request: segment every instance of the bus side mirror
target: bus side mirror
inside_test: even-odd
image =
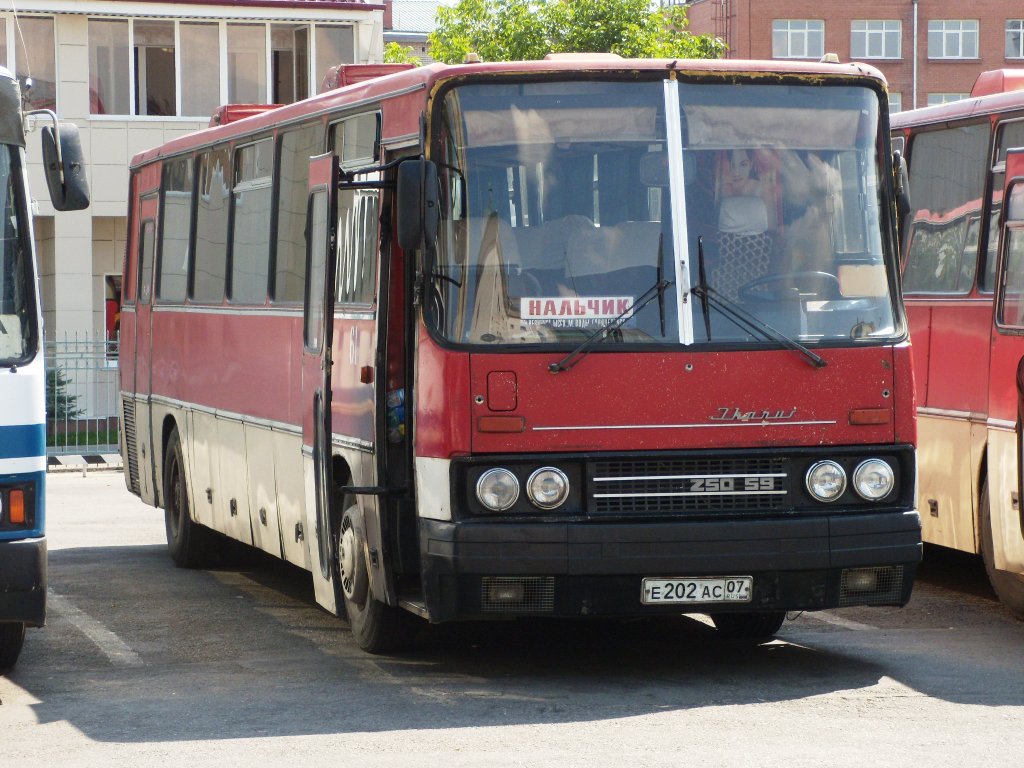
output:
[[[88,208],[90,201],[83,154],[77,126],[70,123],[59,124],[59,133],[51,126],[44,126],[41,131],[41,138],[45,177],[52,205],[58,211],[73,211]]]
[[[906,161],[899,150],[893,152],[894,185],[896,196],[897,216],[901,249],[905,246],[909,232],[910,216],[912,208],[910,193],[909,175]]]
[[[439,195],[437,166],[432,162],[417,158],[401,162],[397,168],[397,236],[400,247],[405,251],[418,250],[424,242],[429,245],[436,240],[439,222]]]

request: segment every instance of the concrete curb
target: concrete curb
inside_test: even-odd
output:
[[[117,454],[75,454],[71,455],[47,456],[47,472],[64,472],[79,471],[83,473],[92,470],[98,470],[121,471],[123,466],[121,456]]]

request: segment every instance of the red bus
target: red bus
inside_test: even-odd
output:
[[[1000,283],[1007,283],[1012,294],[1019,268],[1010,258],[1000,273],[998,255],[1005,184],[1014,177],[1006,169],[1009,149],[1024,146],[1024,90],[1024,70],[999,70],[981,74],[968,100],[900,113],[892,117],[894,146],[904,149],[909,166],[911,208],[906,217],[903,289],[913,339],[919,426],[919,501],[925,542],[981,555],[996,593],[1011,612],[1024,619],[1024,522],[1019,505],[1020,363],[1024,350],[1020,344],[1021,325],[992,314]]]
[[[524,63],[434,65],[371,79],[172,141],[134,157],[121,326],[124,466],[130,490],[165,510],[170,554],[181,566],[201,566],[218,549],[218,532],[310,570],[320,604],[348,618],[359,645],[377,653],[408,641],[416,615],[431,622],[509,617],[643,616],[698,611],[710,614],[723,634],[763,638],[777,632],[787,611],[906,603],[922,548],[915,496],[915,423],[910,351],[897,280],[894,179],[883,78],[860,65],[644,60],[574,55]]]

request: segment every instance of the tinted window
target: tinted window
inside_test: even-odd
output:
[[[263,304],[266,296],[269,264],[273,151],[273,143],[270,138],[237,150],[235,158],[234,211],[231,280],[231,296],[234,301]]]
[[[285,302],[302,302],[304,295],[306,247],[305,235],[308,188],[309,158],[322,152],[323,133],[321,125],[310,125],[283,133],[280,141],[279,190],[277,197],[277,242],[273,294],[274,300]]]
[[[198,301],[219,302],[224,297],[230,188],[229,155],[227,148],[216,148],[205,153],[200,157],[196,233],[196,250],[192,289],[192,298]]]
[[[161,192],[162,216],[159,280],[157,291],[159,299],[174,301],[183,301],[186,294],[186,279],[188,266],[193,182],[192,158],[181,158],[164,163]]]

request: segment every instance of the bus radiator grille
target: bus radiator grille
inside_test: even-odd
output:
[[[684,514],[766,512],[787,508],[788,503],[788,460],[780,457],[716,457],[687,459],[635,459],[601,461],[590,463],[590,510],[596,515],[639,514]]]

